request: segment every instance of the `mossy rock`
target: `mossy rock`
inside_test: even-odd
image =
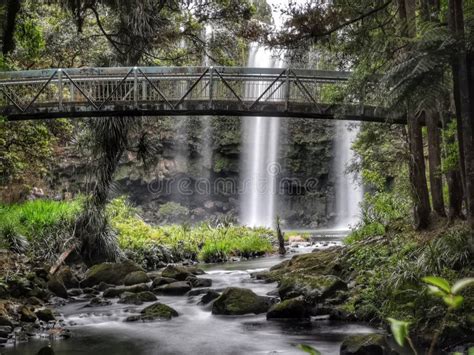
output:
[[[56,274],[58,278],[63,284],[66,288],[70,289],[71,288],[78,288],[80,283],[79,282],[79,281],[68,266],[63,266]]]
[[[221,295],[213,302],[212,313],[218,315],[231,315],[258,314],[267,312],[272,303],[270,298],[257,295],[251,290],[243,288],[231,287],[225,289]]]
[[[280,297],[284,300],[300,296],[304,296],[310,303],[314,303],[322,301],[327,298],[332,297],[338,290],[347,290],[347,285],[341,279],[336,276],[330,275],[322,275],[316,276],[297,273],[292,273],[282,277],[278,289]]]
[[[162,272],[162,277],[167,278],[171,278],[180,281],[185,281],[187,277],[194,275],[192,271],[197,271],[183,266],[172,265],[168,265]]]
[[[173,318],[179,316],[178,312],[172,308],[164,304],[158,302],[144,308],[139,316],[132,316],[126,319],[128,321],[147,320],[164,319],[169,320]]]
[[[211,287],[212,285],[212,279],[204,278],[198,278],[193,275],[194,276],[187,277],[186,280],[187,281],[191,283],[192,287],[197,287],[195,288],[204,287]]]
[[[39,320],[46,322],[53,321],[55,320],[55,317],[52,310],[48,308],[43,308],[45,309],[41,309],[35,312],[35,314]]]
[[[143,269],[133,262],[129,260],[118,263],[103,263],[92,266],[86,273],[85,278],[81,283],[81,287],[91,287],[99,284],[102,282],[115,285],[122,285],[126,276],[131,273],[135,271],[144,271]]]
[[[67,299],[68,297],[67,289],[66,288],[62,282],[62,280],[56,276],[52,276],[49,281],[48,280],[47,286],[50,291],[57,296],[62,298]]]
[[[147,274],[143,271],[135,271],[130,273],[124,278],[124,283],[127,287],[128,286],[145,283],[151,281]]]
[[[37,355],[54,355],[55,353],[51,347],[49,346],[45,346],[38,351]]]
[[[211,290],[209,290],[202,296],[200,301],[199,302],[200,305],[206,305],[218,298],[220,295],[217,291]]]
[[[129,304],[140,305],[144,303],[145,302],[149,302],[156,301],[157,299],[155,295],[151,292],[149,291],[145,291],[143,292],[135,293],[125,292],[122,294],[120,299],[117,303]]]
[[[152,284],[152,288],[168,284],[179,281],[173,278],[163,277],[155,277]]]
[[[340,352],[341,355],[387,355],[392,353],[386,341],[384,336],[380,334],[367,334],[365,335],[354,335],[346,337],[341,345]]]
[[[22,306],[19,310],[20,320],[24,322],[35,322],[37,319],[37,317],[34,313],[32,308],[26,306]]]
[[[154,292],[159,294],[170,295],[183,295],[190,291],[192,287],[191,284],[187,281],[179,281],[177,282],[176,282],[164,285],[158,287],[153,289]]]
[[[310,315],[308,309],[308,305],[305,301],[303,297],[298,297],[296,298],[288,299],[274,305],[270,308],[267,314],[267,319],[309,319]]]
[[[136,284],[138,285],[126,286],[113,287],[106,289],[103,293],[103,297],[108,298],[113,298],[118,297],[125,292],[136,293],[147,291],[149,291],[150,287],[146,284]]]

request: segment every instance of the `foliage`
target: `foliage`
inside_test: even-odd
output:
[[[38,200],[28,201],[20,204],[0,205],[0,244],[18,252],[26,252],[28,251],[44,260],[53,260],[59,253],[63,252],[65,247],[73,242],[73,235],[76,217],[81,211],[83,203],[82,199],[78,199],[73,201],[57,201],[37,199]],[[29,248],[22,240],[25,236],[29,243]]]
[[[189,209],[176,202],[168,202],[162,205],[161,205],[158,211],[160,218],[168,223],[174,223],[182,220],[189,215]]]
[[[295,346],[303,352],[310,354],[311,355],[320,355],[321,353],[321,352],[314,348],[306,344],[299,344]]]
[[[113,227],[118,231],[119,245],[124,250],[131,250],[142,254],[156,246],[167,246],[175,256],[197,259],[207,262],[223,261],[232,256],[251,256],[260,255],[272,251],[271,231],[264,229],[253,229],[232,225],[219,225],[215,226],[205,223],[192,227],[181,225],[152,226],[144,222],[138,215],[138,211],[129,205],[123,197],[112,201],[108,207],[108,213]]]

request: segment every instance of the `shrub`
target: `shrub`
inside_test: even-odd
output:
[[[161,220],[170,223],[175,223],[183,220],[189,215],[189,211],[186,207],[179,204],[175,202],[169,202],[164,204],[160,207],[158,212]]]

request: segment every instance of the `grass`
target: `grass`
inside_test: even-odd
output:
[[[260,228],[250,228],[233,225],[212,225],[205,223],[193,226],[170,224],[172,225],[153,226],[143,221],[138,214],[138,210],[132,207],[127,203],[125,198],[119,198],[112,201],[107,208],[107,216],[112,227],[117,231],[119,244],[121,249],[139,257],[148,254],[158,247],[166,247],[171,251],[174,260],[185,259],[193,259],[208,262],[224,261],[233,256],[240,256],[247,257],[265,254],[273,250],[272,240],[273,234],[271,230]],[[61,248],[61,242],[72,236],[72,228],[81,209],[82,200],[70,201],[35,200],[13,205],[0,205],[0,247],[10,247],[15,236],[24,236],[39,249],[46,248],[54,241],[54,250]]]
[[[81,208],[81,200],[67,201],[58,201],[38,199],[38,200],[29,201],[19,204],[5,205],[0,203],[0,236],[4,235],[4,231],[13,229],[16,233],[24,236],[31,240],[46,231],[60,224],[74,221]]]
[[[247,257],[261,255],[273,251],[272,241],[273,235],[272,231],[264,228],[251,228],[233,225],[221,225],[213,226],[207,223],[202,223],[193,227],[185,225],[176,225],[152,226],[143,221],[138,215],[137,210],[128,205],[124,198],[117,198],[109,204],[108,211],[112,226],[118,231],[120,247],[124,250],[131,250],[139,254],[147,251],[158,245],[163,245],[171,249],[174,255],[182,256],[189,258],[198,259],[205,262],[213,262],[226,260],[232,256],[240,256]]]

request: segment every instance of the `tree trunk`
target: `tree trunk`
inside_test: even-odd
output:
[[[425,229],[429,224],[431,211],[426,177],[423,144],[422,131],[420,119],[414,112],[413,103],[408,102],[407,113],[407,120],[408,142],[410,159],[409,164],[409,172],[412,195],[414,206],[414,224],[416,229]],[[401,35],[406,37],[413,38],[416,34],[416,22],[415,18],[416,4],[415,0],[399,0],[399,16],[401,24]]]
[[[462,179],[460,170],[459,166],[456,168],[452,168],[446,172],[446,178],[448,189],[448,215],[449,221],[459,218],[464,218],[462,211],[463,196]],[[442,115],[443,128],[447,129],[449,124],[450,118],[448,115]],[[455,143],[455,137],[450,135],[444,143],[445,146],[451,145]]]
[[[443,194],[443,188],[441,168],[441,148],[439,122],[439,113],[430,112],[425,115],[428,137],[429,170],[431,194],[433,209],[438,216],[442,217],[446,217]]]
[[[449,0],[449,10],[450,28],[454,35],[460,43],[458,52],[456,54],[455,64],[453,70],[453,74],[457,80],[458,85],[457,90],[458,97],[457,108],[459,115],[459,120],[461,125],[460,130],[462,133],[462,141],[464,153],[465,175],[465,191],[467,203],[467,217],[470,227],[474,232],[474,142],[473,131],[474,127],[473,104],[471,100],[474,93],[470,93],[470,63],[468,63],[468,56],[466,52],[464,33],[464,18],[462,4],[462,0]],[[474,242],[471,237],[471,246],[474,250]]]
[[[416,229],[423,229],[429,226],[431,211],[426,177],[425,173],[426,169],[423,150],[422,129],[420,118],[409,113],[407,122],[410,157],[409,169],[410,171],[410,180],[412,191],[412,195],[414,203],[414,224]]]
[[[16,19],[21,7],[21,3],[20,0],[8,0],[6,7],[6,12],[5,19],[3,23],[2,50],[3,55],[7,55],[10,52],[15,48],[14,37],[16,23]]]

